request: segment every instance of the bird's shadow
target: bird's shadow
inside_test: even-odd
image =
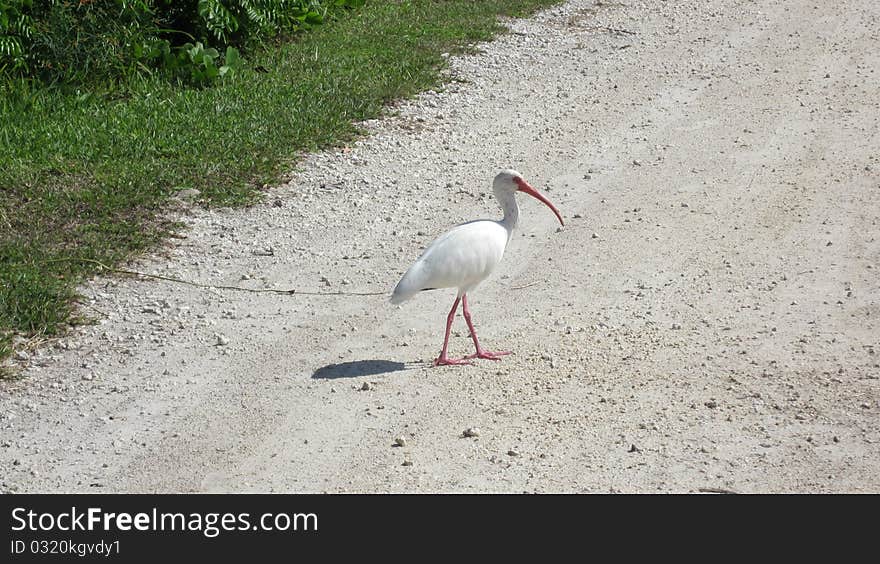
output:
[[[316,370],[311,377],[314,379],[324,379],[353,378],[365,376],[371,376],[393,372],[414,369],[420,365],[408,365],[402,362],[398,362],[386,360],[372,359],[374,360],[365,360],[353,361],[327,365]]]

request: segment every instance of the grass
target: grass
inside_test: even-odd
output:
[[[184,188],[199,189],[205,205],[246,205],[259,197],[263,184],[276,182],[282,173],[292,169],[296,153],[339,144],[358,134],[352,122],[378,116],[388,101],[408,96],[437,84],[445,52],[456,52],[501,30],[497,16],[519,16],[557,2],[553,0],[414,0],[391,2],[369,2],[365,7],[285,43],[262,50],[232,79],[208,89],[187,89],[150,77],[131,80],[115,97],[16,86],[0,93],[0,358],[10,353],[13,334],[28,338],[56,335],[82,320],[75,311],[75,286],[97,271],[92,259],[112,265],[153,247],[175,228],[162,219],[162,209],[172,195]]]

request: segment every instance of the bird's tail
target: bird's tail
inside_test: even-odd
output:
[[[390,303],[396,305],[404,302],[414,296],[418,291],[418,289],[414,289],[410,287],[405,278],[398,283],[390,297]]]
[[[395,305],[400,304],[411,298],[422,289],[418,274],[419,269],[417,268],[410,268],[402,277],[396,286],[390,298],[390,302]]]

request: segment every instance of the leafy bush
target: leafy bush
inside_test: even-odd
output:
[[[213,47],[206,48],[201,42],[187,43],[176,49],[172,49],[167,40],[157,43],[155,54],[162,58],[162,63],[166,70],[174,74],[181,79],[196,86],[207,86],[231,73],[241,65],[241,59],[238,51],[235,47],[227,46],[221,63],[220,53]]]
[[[25,53],[23,41],[28,42],[34,33],[34,24],[30,15],[24,11],[32,6],[31,0],[7,1],[0,0],[0,64],[10,64],[17,69],[25,65]]]
[[[235,38],[246,40],[254,36],[272,36],[280,32],[307,29],[312,25],[322,23],[327,13],[327,7],[317,0],[198,0],[198,11],[206,28],[218,41],[227,42]],[[338,2],[337,5],[350,5],[352,2]]]
[[[132,73],[138,69],[135,45],[143,45],[156,39],[158,30],[151,18],[152,14],[147,0],[80,0],[76,1],[52,0],[34,2],[30,0],[0,0],[0,72],[35,78],[47,82],[76,82],[112,80]]]
[[[42,0],[0,0],[0,75],[33,78],[43,81],[76,84],[115,81],[134,74],[168,70],[171,76],[202,86],[229,74],[239,62],[239,49],[248,49],[267,39],[309,28],[322,23],[334,8],[351,8],[363,5],[365,0]],[[235,58],[227,61],[226,54]]]

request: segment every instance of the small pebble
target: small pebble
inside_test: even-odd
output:
[[[202,193],[196,189],[191,188],[189,189],[184,189],[177,192],[175,196],[180,199],[185,200],[195,200]]]
[[[473,427],[469,427],[463,431],[462,435],[469,438],[472,437],[478,437],[480,436],[480,432],[479,428]]]

